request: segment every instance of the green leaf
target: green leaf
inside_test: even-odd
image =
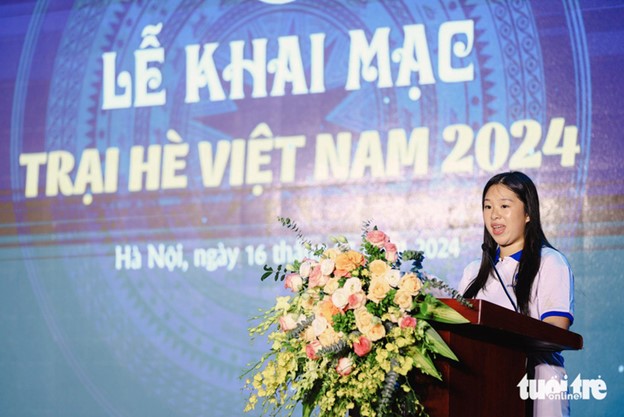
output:
[[[314,408],[315,407],[311,404],[304,402],[302,405],[302,417],[310,417]]]
[[[413,349],[410,353],[414,361],[415,366],[422,372],[431,376],[439,380],[442,380],[442,376],[436,368],[431,359],[426,353],[424,353],[417,349]]]
[[[435,352],[447,358],[451,359],[455,361],[459,361],[459,360],[450,348],[444,341],[439,334],[434,328],[430,327],[426,330],[425,334],[428,342],[431,344],[430,349]]]
[[[431,309],[431,319],[438,322],[456,324],[469,323],[469,321],[454,309],[441,302]]]
[[[316,380],[311,390],[307,392],[302,400],[302,417],[310,417],[315,407],[322,385],[322,380]]]

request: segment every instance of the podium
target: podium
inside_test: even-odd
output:
[[[435,361],[444,381],[430,380],[425,384],[422,399],[426,410],[431,417],[448,417],[469,416],[492,417],[523,417],[532,416],[532,401],[522,401],[517,385],[527,372],[526,365],[527,355],[532,353],[582,349],[583,339],[580,335],[515,312],[486,301],[474,299],[469,301],[473,304],[473,309],[464,306],[452,299],[442,299],[443,302],[453,308],[469,320],[469,324],[450,325],[431,322],[433,326],[458,357],[458,362],[441,359]]]

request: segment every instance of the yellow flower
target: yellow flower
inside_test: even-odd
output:
[[[412,295],[416,295],[420,290],[422,286],[422,283],[414,273],[406,273],[401,279],[399,283],[399,289],[406,291]]]
[[[377,319],[373,325],[366,334],[373,342],[382,339],[386,334],[385,328],[381,320]]]
[[[276,297],[276,303],[275,310],[280,311],[280,310],[286,313],[290,307],[289,300],[290,302],[290,296],[285,296],[283,297]]]
[[[320,297],[320,296],[317,290],[313,291],[309,290],[304,294],[300,298],[299,304],[303,310],[308,311],[308,312],[313,310]]]
[[[400,366],[397,372],[402,375],[407,375],[407,374],[413,367],[413,359],[408,357],[409,358],[403,358],[400,362]]]
[[[405,311],[410,309],[412,304],[412,295],[407,291],[403,289],[399,289],[396,293],[394,297],[394,301],[401,309]]]
[[[323,257],[330,259],[335,261],[336,257],[342,252],[337,248],[329,248],[323,253]]]
[[[383,300],[391,288],[387,281],[383,278],[373,278],[370,283],[367,298],[373,302],[378,303]]]
[[[323,291],[327,294],[333,294],[339,287],[339,278],[330,278],[323,288]]]
[[[404,347],[408,345],[407,341],[405,337],[399,337],[395,339],[396,346],[399,348],[400,348]]]
[[[355,320],[357,329],[362,333],[366,334],[373,325],[373,315],[365,308],[363,307],[355,310],[354,311]]]
[[[292,262],[297,265],[307,262],[310,270],[317,268],[323,275],[323,285],[310,285],[287,297],[277,297],[275,306],[259,317],[263,322],[250,330],[250,335],[266,335],[272,349],[263,355],[245,383],[245,388],[251,391],[245,403],[245,412],[261,408],[263,413],[283,409],[291,412],[315,387],[320,387],[313,405],[317,413],[325,417],[343,417],[356,407],[361,417],[378,417],[379,399],[388,373],[392,370],[402,375],[398,382],[401,387],[393,401],[406,401],[414,393],[405,376],[412,372],[418,372],[409,353],[411,349],[428,349],[430,343],[425,336],[426,321],[405,324],[406,317],[412,319],[410,312],[422,285],[415,273],[403,274],[385,261],[370,259],[378,255],[346,249],[346,244],[336,248],[327,249],[317,260],[306,258]],[[372,341],[372,349],[363,359],[352,354],[326,352],[313,359],[308,356],[311,343],[315,348],[332,346],[342,339],[350,345],[364,335]],[[349,375],[341,375],[334,370],[339,357],[352,359],[355,365]],[[291,331],[280,331],[276,323],[289,330],[295,323],[314,321],[295,336]],[[340,333],[334,329],[331,322],[339,313],[348,314],[340,318]],[[355,328],[346,328],[351,322],[348,315],[352,312],[355,316]],[[363,304],[377,303],[369,312]],[[364,300],[362,304],[354,302],[355,295]],[[309,243],[307,249],[318,258],[319,252],[313,252]],[[394,323],[387,330],[383,323]],[[289,271],[296,269],[290,265]]]
[[[250,411],[254,409],[256,404],[257,404],[258,399],[256,395],[251,395],[248,400],[248,402],[244,410],[246,412]]]
[[[390,269],[387,263],[381,260],[375,260],[369,264],[368,268],[373,278],[380,278],[385,276],[385,275],[388,271]]]

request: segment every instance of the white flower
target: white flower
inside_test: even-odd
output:
[[[395,288],[398,286],[401,279],[401,275],[400,271],[395,269],[390,269],[387,273],[385,277],[387,281],[391,287]]]
[[[362,290],[362,284],[360,279],[358,278],[351,278],[347,279],[343,287],[343,288],[348,289],[347,290],[349,294],[353,294]]]
[[[307,261],[304,262],[300,264],[299,275],[303,278],[307,278],[309,275],[311,271],[312,267],[311,262]]]
[[[314,335],[318,337],[320,335],[326,330],[329,324],[328,324],[327,320],[323,317],[316,317],[313,321],[311,325],[314,332]]]
[[[343,287],[338,289],[332,294],[332,298],[331,298],[334,305],[340,309],[342,309],[348,304],[349,298],[351,294],[347,288]]]
[[[293,314],[288,314],[279,318],[279,323],[282,330],[285,331],[293,330],[297,325],[295,318],[296,316]]]
[[[335,264],[333,260],[329,259],[325,259],[321,261],[321,271],[322,275],[328,276],[333,272],[335,268]]]

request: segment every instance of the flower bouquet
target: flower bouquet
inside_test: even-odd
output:
[[[250,411],[260,404],[263,414],[276,415],[284,409],[287,416],[292,414],[297,404],[301,404],[304,417],[316,412],[323,417],[343,417],[347,415],[374,416],[426,415],[416,391],[415,375],[419,373],[442,379],[432,360],[438,355],[457,361],[457,357],[428,322],[467,323],[466,319],[427,291],[431,287],[440,289],[462,302],[468,304],[457,292],[422,270],[423,253],[415,251],[399,252],[386,234],[367,223],[363,224],[361,249],[354,251],[344,237],[333,238],[334,246],[315,245],[304,239],[297,225],[288,218],[278,218],[284,226],[297,232],[299,240],[311,255],[284,267],[264,267],[263,280],[271,276],[280,281],[292,292],[292,296],[277,297],[276,305],[260,315],[261,323],[249,330],[252,337],[267,333],[272,346],[248,372],[245,387],[251,391],[244,411]],[[401,268],[409,262],[411,267]]]

